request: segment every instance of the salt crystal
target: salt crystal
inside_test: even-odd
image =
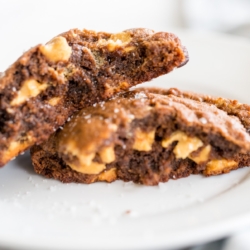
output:
[[[199,119],[202,124],[206,124],[207,123],[207,119],[203,117],[202,117]]]
[[[87,115],[83,118],[87,119],[91,118],[91,117],[90,113],[89,115]]]
[[[127,116],[131,119],[134,119],[136,117],[132,114],[130,114]]]
[[[47,104],[44,104],[45,109],[46,108],[49,108],[50,110],[51,106],[52,105]]]
[[[136,93],[134,98],[136,99],[140,99],[148,97],[144,94],[146,93],[139,92],[141,93]]]

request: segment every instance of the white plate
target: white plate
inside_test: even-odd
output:
[[[23,249],[139,249],[176,248],[211,240],[225,236],[246,225],[250,225],[250,201],[248,192],[250,188],[250,169],[246,168],[238,170],[226,175],[207,178],[200,176],[193,176],[175,181],[170,181],[157,187],[147,187],[119,181],[111,184],[99,183],[89,185],[73,184],[63,184],[54,180],[49,180],[35,174],[32,168],[28,152],[10,163],[0,170],[0,220],[1,224],[0,241],[1,246]],[[211,34],[200,34],[181,31],[177,33],[188,48],[190,55],[190,62],[184,67],[168,75],[157,79],[149,84],[165,87],[179,87],[183,89],[223,96],[238,99],[243,102],[249,103],[250,81],[250,41]]]

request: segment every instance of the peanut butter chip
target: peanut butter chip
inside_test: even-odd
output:
[[[101,158],[104,163],[110,163],[114,161],[115,160],[115,156],[114,147],[112,146],[107,146],[109,147],[104,147],[99,153]]]
[[[180,158],[184,159],[188,157],[190,153],[194,152],[195,151],[203,145],[203,142],[199,139],[196,137],[191,137],[187,136],[184,132],[180,131],[175,131],[170,137],[163,140],[162,143],[162,145],[165,149],[175,141],[179,141],[178,142],[173,151],[176,157],[176,158]]]
[[[121,82],[113,86],[109,84],[105,84],[105,95],[110,96],[114,94],[115,93],[119,92],[120,90],[124,90],[128,89],[129,85],[130,84],[124,81]]]
[[[20,90],[18,91],[17,92],[17,97],[12,100],[11,105],[18,105],[24,102],[28,99],[32,97],[36,97],[38,95],[49,86],[48,85],[47,83],[40,83],[33,79],[27,79],[23,84]]]
[[[121,43],[129,43],[132,39],[130,34],[126,32],[119,32],[121,33],[112,34],[110,38],[110,40],[113,40],[114,42]]]
[[[95,155],[95,153],[91,153],[93,154],[86,155],[82,154],[78,156],[79,158],[79,164],[74,163],[66,160],[65,161],[72,169],[78,172],[85,174],[98,174],[106,168],[105,164],[103,164],[95,162],[92,161]]]
[[[116,168],[112,168],[109,170],[105,171],[98,176],[98,181],[104,181],[111,182],[115,180],[116,180],[117,177]]]
[[[133,149],[140,151],[150,151],[152,149],[152,145],[154,141],[155,134],[155,130],[153,130],[149,132],[143,132],[140,128],[136,128],[134,136],[135,136],[135,140],[133,145]]]
[[[60,102],[61,98],[59,97],[55,97],[51,98],[49,101],[48,99],[48,104],[52,105],[50,106],[55,106]]]
[[[202,149],[199,153],[199,155],[195,156],[190,156],[189,154],[188,158],[189,158],[195,162],[195,163],[199,164],[208,160],[209,155],[211,151],[211,147],[212,146],[208,145]]]
[[[59,36],[60,37],[56,37],[49,42],[45,45],[40,46],[40,50],[44,56],[46,56],[47,59],[53,62],[64,61],[68,61],[71,55],[72,51],[71,47],[68,44],[66,38]]]
[[[212,160],[207,163],[206,168],[204,172],[204,174],[209,175],[214,175],[228,172],[233,169],[237,167],[238,165],[239,164],[235,161],[233,160],[219,159],[215,160],[217,159],[213,160]]]
[[[71,122],[66,124],[64,128],[60,133],[58,137],[58,142],[57,146],[58,152],[62,155],[62,159],[73,169],[76,171],[87,174],[98,174],[106,168],[106,163],[109,163],[115,160],[115,155],[113,145],[104,146],[104,142],[109,140],[117,129],[117,125],[109,122],[96,116],[87,115],[85,114],[84,116],[80,115],[72,118]],[[101,159],[100,163],[94,161],[94,159],[98,153]],[[67,157],[68,155],[73,157]]]
[[[27,136],[18,140],[13,141],[10,143],[8,148],[3,155],[4,157],[1,159],[4,161],[9,161],[12,157],[17,155],[21,152],[22,152],[32,145],[33,139],[30,135],[27,135]]]
[[[203,145],[202,141],[195,137],[194,138],[188,137],[187,139],[179,141],[175,148],[173,152],[175,153],[176,157],[176,158],[180,158],[185,159],[191,152],[195,151],[200,147]]]
[[[93,162],[89,165],[84,165],[78,166],[72,163],[68,163],[66,162],[72,169],[78,172],[85,174],[98,174],[106,168],[107,167],[103,164],[97,163],[98,162]]]
[[[98,43],[98,45],[102,45],[107,46],[108,50],[111,52],[118,48],[124,47],[126,45],[132,40],[132,38],[130,34],[126,32],[120,32],[122,33],[112,34],[110,38],[111,39],[105,40],[106,39],[101,39]],[[132,47],[134,46],[129,46],[131,47],[125,48],[125,51],[128,52],[136,48]]]

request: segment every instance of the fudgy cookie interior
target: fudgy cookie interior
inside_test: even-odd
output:
[[[11,159],[31,146],[40,143],[45,140],[74,113],[82,108],[92,105],[97,102],[107,99],[119,92],[127,90],[132,86],[167,73],[189,61],[186,50],[182,45],[180,41],[175,35],[162,32],[157,33],[147,29],[134,29],[115,34],[74,29],[59,35],[46,44],[36,46],[25,53],[5,72],[0,77],[0,167]]]
[[[67,123],[64,128],[51,137],[48,142],[32,148],[31,153],[35,171],[48,177],[58,179],[64,182],[76,182],[89,183],[97,181],[106,181],[110,182],[119,179],[147,185],[153,185],[173,179],[185,177],[191,174],[203,174],[207,176],[225,173],[249,164],[250,160],[249,156],[250,138],[246,128],[237,116],[229,114],[215,105],[198,99],[199,95],[193,94],[193,98],[186,93],[173,89],[167,91],[152,89],[140,89],[121,94],[106,102],[99,103],[91,107],[82,110]]]

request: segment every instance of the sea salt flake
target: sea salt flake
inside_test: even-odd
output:
[[[89,115],[87,115],[83,118],[87,119],[91,118],[91,117],[90,113]]]
[[[134,98],[136,99],[140,99],[148,97],[144,94],[146,93],[138,92],[140,93],[136,93]]]
[[[202,124],[206,124],[207,123],[207,119],[203,117],[202,117],[199,119]]]
[[[132,120],[136,117],[132,114],[129,114],[128,117]]]

